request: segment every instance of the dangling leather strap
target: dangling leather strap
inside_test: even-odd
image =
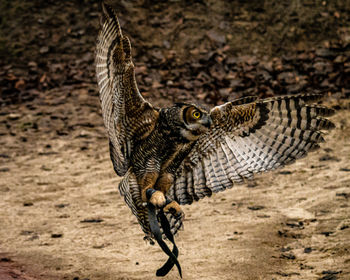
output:
[[[181,267],[177,259],[179,251],[175,243],[173,235],[171,232],[170,226],[168,220],[165,215],[162,209],[160,209],[159,214],[161,225],[166,236],[173,244],[173,248],[172,252],[164,241],[162,237],[156,214],[156,209],[154,205],[150,203],[147,204],[148,211],[148,215],[150,226],[151,231],[157,242],[161,248],[169,257],[166,263],[160,268],[156,271],[156,276],[163,276],[167,275],[174,265],[175,264],[178,269],[180,277],[182,278],[182,274]]]
[[[171,229],[168,220],[165,215],[163,211],[163,209],[161,209],[159,213],[159,214],[161,225],[166,236],[173,244],[173,248],[172,252],[176,258],[177,259],[179,252],[174,240],[173,234],[171,233]],[[159,276],[165,276],[171,270],[174,265],[175,263],[179,271],[179,272],[181,279],[182,277],[181,267],[179,263],[178,266],[173,260],[170,256],[167,261],[162,267],[158,269],[156,275]]]

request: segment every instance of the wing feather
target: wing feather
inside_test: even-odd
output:
[[[243,178],[238,174],[237,161],[236,157],[234,155],[226,142],[222,143],[220,143],[222,149],[225,155],[226,160],[226,164],[227,172],[229,178],[232,182],[236,182],[239,183],[243,181]]]
[[[305,156],[307,152],[318,148],[320,142],[324,141],[321,130],[326,130],[334,128],[334,124],[326,118],[334,114],[333,110],[319,105],[309,104],[320,99],[320,95],[312,94],[300,94],[302,95],[277,97],[261,100],[256,100],[250,97],[244,98],[215,107],[210,112],[214,125],[207,133],[199,138],[178,169],[173,187],[175,191],[183,194],[174,198],[181,204],[187,204],[216,192],[222,191],[233,186],[234,183],[239,183],[247,179],[251,179],[254,174],[274,169],[293,162],[297,159]]]
[[[109,5],[102,3],[102,27],[99,33],[97,41],[95,58],[96,66],[96,75],[99,88],[103,119],[109,136],[111,157],[115,171],[119,176],[123,176],[128,170],[130,157],[135,142],[140,139],[147,136],[153,129],[159,113],[153,108],[151,104],[145,101],[138,89],[136,82],[134,70],[134,65],[131,58],[131,48],[129,39],[123,35],[115,12]]]
[[[227,175],[221,163],[221,154],[219,153],[215,153],[217,154],[211,154],[210,157],[211,164],[214,176],[212,176],[213,180],[213,184],[215,188],[214,192],[221,191],[222,191],[231,186],[232,184]]]

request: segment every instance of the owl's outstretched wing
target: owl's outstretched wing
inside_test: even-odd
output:
[[[129,39],[123,35],[115,12],[112,7],[102,3],[102,27],[98,36],[96,50],[96,70],[104,123],[107,129],[110,143],[110,151],[111,157],[115,171],[119,176],[123,176],[127,171],[129,167],[129,158],[135,142],[136,141],[145,137],[153,130],[158,114],[151,104],[145,101],[138,89],[135,78],[134,67],[131,57],[131,48]]]
[[[317,105],[308,105],[308,103],[319,99],[319,95],[306,94],[300,95],[271,98],[257,101],[246,99],[226,103],[212,109],[210,113],[214,124],[210,130],[198,140],[188,155],[177,170],[175,182],[168,195],[181,204],[189,204],[204,197],[231,187],[236,183],[252,178],[253,174],[274,169],[290,163],[306,155],[310,151],[319,147],[318,143],[324,141],[321,131],[333,128],[333,123],[323,117],[333,115],[333,110]]]

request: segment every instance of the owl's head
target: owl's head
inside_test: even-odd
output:
[[[189,141],[194,141],[198,139],[203,133],[207,132],[212,124],[211,118],[208,112],[204,109],[196,105],[192,104],[181,103],[177,103],[172,107],[165,109],[165,114],[168,124],[172,130],[177,132],[184,138]]]

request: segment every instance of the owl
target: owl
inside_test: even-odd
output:
[[[254,174],[276,169],[305,156],[307,152],[318,148],[320,142],[324,141],[321,130],[327,130],[335,127],[326,117],[334,114],[331,109],[315,104],[321,96],[314,94],[301,94],[293,96],[276,97],[260,100],[255,97],[244,97],[207,110],[195,104],[185,103],[178,103],[166,108],[156,108],[142,97],[136,83],[134,65],[132,61],[130,40],[122,33],[114,8],[102,3],[102,27],[98,36],[96,51],[96,70],[104,123],[108,133],[111,158],[115,172],[123,178],[119,185],[120,193],[140,224],[146,239],[151,240],[155,237],[151,227],[150,213],[147,205],[152,205],[158,214],[161,210],[166,218],[171,232],[174,236],[182,226],[185,217],[180,205],[189,204],[211,195],[231,188],[236,184],[252,178]]]

